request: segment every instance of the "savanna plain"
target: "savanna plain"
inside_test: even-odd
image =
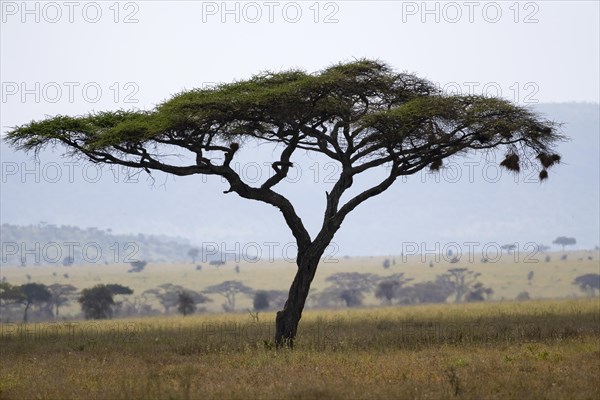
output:
[[[2,323],[0,335],[0,396],[4,399],[61,399],[70,398],[127,399],[165,398],[170,399],[330,398],[349,399],[409,398],[506,399],[540,398],[555,399],[598,399],[600,394],[600,297],[583,294],[573,283],[574,277],[586,273],[598,273],[598,254],[570,252],[566,261],[553,253],[551,262],[504,259],[496,263],[474,263],[463,266],[481,273],[481,281],[495,290],[493,296],[485,302],[381,306],[375,297],[367,298],[361,308],[309,309],[303,314],[294,350],[273,348],[274,312],[251,312],[251,298],[240,299],[237,312],[221,313],[216,300],[202,314],[122,318],[94,322],[70,317],[55,322]],[[76,286],[86,287],[101,283],[121,283],[139,291],[168,281],[199,289],[227,279],[238,279],[257,289],[285,289],[293,277],[293,266],[282,262],[239,263],[239,273],[230,265],[196,271],[193,265],[149,265],[141,274],[126,274],[126,266],[69,266],[70,280]],[[325,285],[326,277],[338,271],[372,272],[383,275],[401,272],[415,281],[425,281],[457,265],[440,262],[431,267],[415,258],[397,258],[389,268],[382,269],[383,257],[355,257],[322,264],[314,284],[317,291]],[[49,284],[62,275],[64,267],[39,267],[28,267],[26,272],[36,281]],[[11,282],[25,281],[23,268],[4,268],[2,273]],[[527,290],[532,300],[514,301],[517,294]],[[526,277],[533,270],[532,279]]]

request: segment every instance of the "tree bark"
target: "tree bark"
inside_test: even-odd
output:
[[[315,275],[322,253],[316,254],[307,259],[306,257],[299,257],[298,268],[288,295],[288,298],[282,310],[278,312],[275,321],[275,344],[277,348],[286,347],[293,348],[300,320],[312,281]]]
[[[27,302],[24,312],[23,318],[23,322],[26,323],[28,322],[28,318],[27,314],[31,304],[30,302]]]

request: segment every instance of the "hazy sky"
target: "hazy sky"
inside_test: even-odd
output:
[[[262,70],[283,70],[295,67],[316,71],[337,62],[364,57],[382,59],[398,70],[411,72],[437,83],[448,92],[497,94],[520,104],[573,101],[598,102],[600,90],[599,77],[599,5],[598,1],[471,2],[347,1],[321,2],[260,1],[256,2],[146,1],[120,2],[40,2],[2,1],[1,52],[2,89],[1,120],[2,132],[18,124],[56,114],[76,115],[92,111],[137,107],[148,109],[175,93],[186,89],[246,78]],[[216,221],[211,213],[202,214],[204,228],[168,229],[163,227],[182,225],[177,221],[146,221],[132,209],[119,218],[131,218],[133,229],[180,234],[196,241],[201,237],[215,237],[219,240],[235,240],[235,232]],[[239,200],[222,200],[223,185],[204,186],[215,201],[232,208],[230,219],[236,220],[250,212]],[[244,228],[244,238],[255,237],[266,241],[274,230],[272,222]],[[310,207],[325,197],[319,194],[303,203],[309,222],[316,226],[320,212]],[[393,244],[380,246],[376,237],[362,252],[393,252]],[[340,241],[349,254],[356,251],[355,240],[341,235]],[[2,203],[3,216],[20,204],[14,196]],[[487,222],[478,224],[472,235],[493,230]],[[31,223],[38,221],[35,210],[29,210]],[[460,226],[443,234],[449,238],[460,230]],[[597,201],[596,185],[592,187],[592,201]],[[509,229],[516,221],[499,221]],[[95,220],[78,217],[84,225]],[[85,210],[86,214],[103,213],[99,210]],[[123,195],[115,191],[106,197]],[[353,226],[351,232],[363,229]]]

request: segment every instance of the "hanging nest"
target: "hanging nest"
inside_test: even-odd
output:
[[[505,158],[500,164],[502,166],[511,171],[518,172],[520,171],[519,158],[518,154],[512,153],[508,153]]]
[[[540,153],[537,157],[544,168],[545,169],[550,167],[551,166],[556,163],[560,163],[561,158],[559,154],[554,154]]]
[[[542,169],[539,174],[539,178],[541,182],[542,181],[548,178],[548,173],[546,169]]]
[[[436,160],[430,164],[430,170],[433,171],[439,171],[443,163],[441,159],[437,159],[439,160]]]

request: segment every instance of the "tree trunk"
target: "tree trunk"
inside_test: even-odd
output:
[[[293,341],[296,336],[298,326],[310,288],[311,283],[314,277],[321,254],[317,256],[313,256],[308,260],[304,259],[304,261],[298,263],[298,269],[295,277],[290,289],[288,297],[283,309],[277,313],[276,319],[275,342],[277,348],[286,347],[293,348]]]
[[[31,304],[30,302],[27,302],[26,305],[24,312],[23,321],[25,323],[27,323],[28,319],[27,315],[29,308]]]

